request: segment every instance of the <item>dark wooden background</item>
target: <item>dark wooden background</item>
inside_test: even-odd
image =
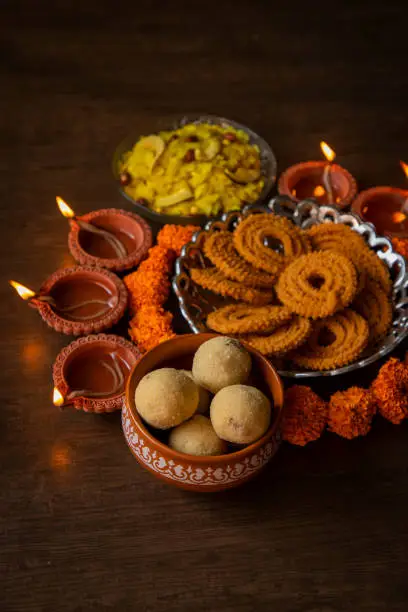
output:
[[[160,120],[177,112],[206,111],[241,120],[263,135],[275,148],[280,170],[297,161],[319,157],[319,140],[326,139],[363,187],[376,184],[405,185],[397,160],[408,160],[407,91],[407,11],[405,1],[304,2],[214,1],[131,2],[3,0],[0,5],[1,142],[0,227],[2,309],[0,434],[1,470],[1,611],[7,612],[112,610],[226,612],[273,610],[281,612],[404,611],[408,608],[407,556],[408,448],[407,424],[397,427],[378,419],[367,438],[349,442],[330,434],[305,449],[284,446],[263,476],[248,486],[224,495],[200,496],[166,487],[139,468],[125,444],[118,415],[98,418],[71,410],[60,412],[51,405],[51,367],[57,352],[71,340],[52,331],[4,283],[12,277],[34,288],[51,272],[70,261],[67,251],[67,225],[56,210],[55,195],[62,195],[79,213],[105,206],[125,206],[112,179],[110,165],[114,147],[130,131],[147,133]]]

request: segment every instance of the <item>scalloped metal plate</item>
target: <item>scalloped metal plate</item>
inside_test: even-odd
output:
[[[224,214],[219,218],[206,224],[204,228],[196,233],[190,242],[183,247],[181,255],[176,261],[175,274],[173,281],[173,289],[178,299],[181,312],[193,332],[198,333],[209,331],[205,323],[206,315],[213,310],[232,301],[213,294],[194,285],[190,280],[189,270],[192,265],[205,267],[206,263],[200,251],[207,231],[232,229],[243,219],[249,215],[261,212],[268,212],[287,217],[300,227],[304,229],[316,224],[331,222],[348,224],[354,231],[359,233],[389,268],[394,270],[393,292],[394,314],[392,327],[389,333],[380,344],[376,346],[374,352],[364,353],[359,360],[343,367],[327,371],[289,370],[280,370],[279,375],[292,378],[306,378],[326,376],[334,376],[351,372],[374,362],[394,350],[408,335],[408,277],[405,259],[393,250],[390,240],[377,234],[374,226],[370,223],[364,222],[355,214],[342,212],[331,206],[320,206],[312,200],[304,200],[296,204],[291,199],[284,196],[277,196],[265,204],[258,204],[247,206],[243,210]]]

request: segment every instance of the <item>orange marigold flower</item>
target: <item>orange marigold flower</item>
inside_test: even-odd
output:
[[[282,437],[290,443],[303,446],[309,442],[318,439],[324,430],[327,420],[327,403],[323,400],[307,386],[295,385],[285,392],[285,398],[282,425]]]
[[[178,256],[180,256],[182,247],[188,242],[190,241],[194,233],[200,229],[200,227],[191,225],[183,226],[167,224],[159,232],[157,236],[157,243],[162,247],[174,250]]]
[[[408,367],[396,358],[391,358],[382,366],[377,377],[372,384],[371,388],[377,400],[380,414],[385,418],[395,424],[399,424],[402,420],[408,416]]]
[[[394,237],[391,241],[395,250],[402,255],[407,259],[408,259],[408,239]]]
[[[169,312],[164,310],[163,308],[154,306],[142,306],[136,313],[130,322],[129,335],[142,351],[147,351],[151,349],[162,342],[175,336],[171,326],[173,315]]]
[[[357,387],[350,387],[349,389],[332,394],[329,404],[328,419],[328,426],[330,430],[345,438],[350,439],[362,435],[366,435],[370,429],[372,419],[376,411],[376,401],[373,393],[369,390]]]
[[[140,308],[147,305],[158,306],[162,306],[168,298],[170,286],[169,274],[171,271],[175,255],[172,250],[156,245],[149,250],[148,258],[142,262],[136,271],[128,275],[124,278],[124,282],[129,292],[130,309],[134,313]]]

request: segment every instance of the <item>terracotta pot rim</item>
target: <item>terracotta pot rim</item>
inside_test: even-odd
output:
[[[72,222],[68,238],[69,249],[75,260],[82,264],[95,266],[117,271],[121,271],[128,270],[138,265],[145,256],[152,245],[152,232],[150,226],[143,218],[136,214],[122,209],[110,208],[95,210],[77,218],[90,223],[94,220],[108,215],[123,216],[129,218],[140,226],[143,233],[143,240],[140,246],[125,257],[107,258],[98,257],[91,254],[84,250],[80,244],[79,238],[80,228],[75,221]]]
[[[385,193],[397,193],[401,195],[408,197],[408,190],[396,187],[388,186],[375,186],[366,189],[359,192],[353,204],[353,206],[357,204],[359,200],[362,200],[376,192]]]
[[[69,335],[81,335],[89,333],[95,333],[113,326],[121,319],[126,310],[128,302],[128,293],[125,285],[114,273],[106,269],[92,266],[77,266],[62,268],[57,270],[46,279],[41,286],[40,291],[40,295],[48,295],[57,282],[68,276],[83,273],[102,276],[114,284],[118,300],[117,305],[109,310],[104,316],[98,317],[94,320],[84,321],[76,321],[65,318],[55,312],[50,304],[45,302],[37,301],[35,305],[43,319],[48,325],[56,330]]]
[[[277,184],[279,195],[289,195],[295,202],[300,202],[301,200],[293,195],[287,187],[288,179],[294,174],[301,169],[326,167],[327,161],[322,160],[320,161],[314,161],[300,162],[289,167],[281,174]],[[357,192],[357,182],[353,175],[346,169],[342,166],[336,163],[332,163],[332,170],[336,171],[344,176],[347,180],[349,185],[349,189],[345,198],[344,197],[340,202],[333,205],[341,209],[349,206],[356,196]]]
[[[183,338],[194,336],[207,336],[208,339],[219,336],[221,334],[209,333],[203,333],[201,334],[184,334],[168,340],[160,344],[144,354],[132,370],[129,375],[126,386],[125,395],[125,399],[129,416],[134,424],[143,434],[148,441],[150,446],[156,446],[160,451],[165,453],[173,459],[180,461],[189,461],[198,464],[206,464],[210,461],[216,464],[244,458],[260,448],[268,442],[274,434],[277,434],[283,414],[283,404],[284,390],[282,381],[275,368],[261,353],[244,342],[240,341],[250,353],[258,356],[267,366],[272,372],[278,385],[278,397],[273,397],[273,413],[277,413],[270,425],[267,431],[261,438],[239,450],[233,452],[220,455],[212,455],[200,456],[183,453],[174,450],[169,446],[161,442],[149,432],[137,411],[133,409],[133,399],[130,394],[130,387],[132,378],[137,367],[149,355],[153,352],[159,352],[162,345],[182,341]]]
[[[70,343],[59,352],[53,365],[53,379],[54,385],[60,392],[64,398],[68,395],[70,389],[64,374],[64,366],[67,359],[79,348],[86,344],[90,345],[107,344],[113,348],[122,347],[132,352],[136,360],[136,364],[140,360],[141,354],[136,345],[122,337],[112,334],[96,334],[79,338]],[[125,389],[121,392],[106,398],[88,398],[84,396],[79,396],[73,399],[71,403],[75,408],[84,410],[88,412],[111,412],[122,408],[126,390],[126,384]]]
[[[388,186],[375,186],[364,190],[359,193],[351,205],[351,211],[358,215],[364,222],[373,224],[362,212],[362,207],[370,197],[376,194],[389,194],[391,193],[408,199],[408,190],[396,187]],[[408,238],[408,230],[403,230],[399,231],[385,230],[384,235],[397,238]]]

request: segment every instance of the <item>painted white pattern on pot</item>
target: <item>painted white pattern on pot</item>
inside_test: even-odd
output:
[[[259,471],[274,455],[279,445],[279,435],[275,436],[266,444],[250,456],[238,462],[214,469],[210,467],[206,468],[194,467],[192,465],[184,466],[166,458],[149,448],[134,426],[128,412],[127,406],[125,404],[122,410],[122,426],[127,443],[138,459],[142,463],[150,469],[169,479],[187,484],[207,486],[232,483],[246,478],[252,474]]]

